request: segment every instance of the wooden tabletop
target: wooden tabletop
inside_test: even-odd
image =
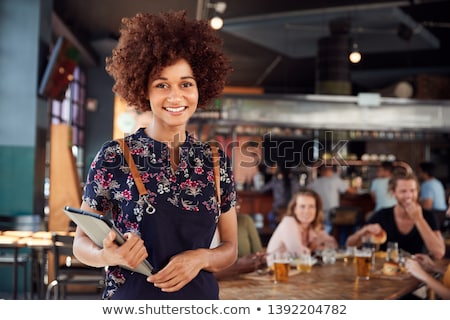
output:
[[[10,230],[6,230],[8,231],[4,231],[0,234],[3,236],[15,237],[17,238],[30,237],[33,235],[33,231],[26,231]]]
[[[19,248],[24,247],[28,247],[38,249],[48,249],[52,247],[53,243],[52,239],[52,235],[53,231],[39,231],[35,232],[29,231],[4,231],[0,233],[0,247],[17,247]],[[73,235],[75,232],[59,231],[55,231],[59,234],[69,235]]]
[[[27,245],[25,244],[19,244],[18,242],[19,238],[13,236],[1,235],[0,236],[0,247],[23,247]]]
[[[421,283],[413,277],[405,274],[393,277],[383,276],[380,271],[382,260],[377,260],[373,276],[368,280],[360,280],[355,278],[355,266],[353,262],[341,259],[332,265],[315,265],[310,273],[300,273],[293,269],[287,283],[274,283],[273,276],[268,274],[262,275],[255,273],[241,275],[237,278],[219,281],[221,299],[230,300],[343,300],[372,300],[397,299],[406,294],[411,292],[420,287]]]

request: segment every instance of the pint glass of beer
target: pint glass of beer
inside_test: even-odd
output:
[[[373,251],[369,248],[363,248],[361,249],[357,249],[355,252],[356,266],[355,264],[356,270],[356,275],[359,279],[363,279],[368,280],[370,277],[372,262],[372,257]]]
[[[297,270],[298,270],[303,273],[310,273],[312,269],[312,258],[310,254],[308,253],[304,253],[306,254],[300,254],[296,259],[296,264]]]
[[[275,283],[282,282],[287,282],[289,273],[290,267],[291,258],[289,253],[285,252],[277,252],[275,253],[274,254],[274,277]]]

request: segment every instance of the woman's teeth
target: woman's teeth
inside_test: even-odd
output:
[[[164,109],[168,110],[166,111],[173,112],[180,112],[184,110],[186,108],[184,107],[179,107],[175,108],[171,107],[168,107]]]

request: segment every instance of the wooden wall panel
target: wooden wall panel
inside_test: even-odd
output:
[[[70,219],[63,213],[63,208],[67,205],[75,207],[79,207],[81,203],[81,186],[79,177],[76,168],[76,162],[72,152],[72,141],[71,130],[69,126],[65,124],[57,124],[51,126],[50,155],[50,185],[49,208],[49,216],[48,227],[50,231],[69,231]]]

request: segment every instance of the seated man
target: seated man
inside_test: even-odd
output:
[[[404,173],[394,174],[389,183],[389,187],[397,200],[397,204],[393,207],[382,209],[374,213],[363,227],[347,238],[347,246],[359,246],[364,235],[376,235],[385,231],[387,234],[387,242],[398,242],[400,248],[412,254],[419,253],[428,253],[437,259],[441,259],[445,253],[445,243],[435,217],[432,212],[423,209],[418,202],[418,195],[419,183],[417,179],[413,174]],[[386,242],[380,249],[385,250]]]

